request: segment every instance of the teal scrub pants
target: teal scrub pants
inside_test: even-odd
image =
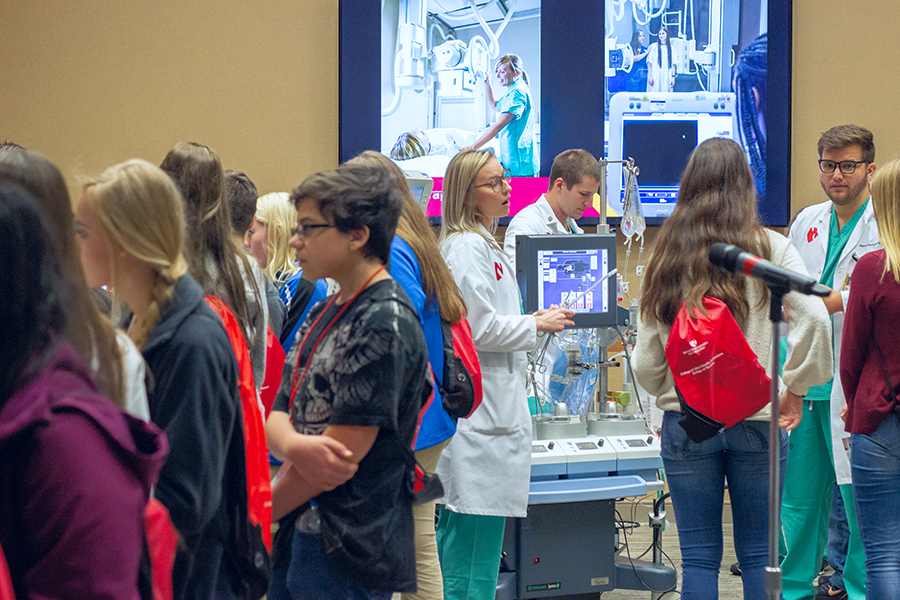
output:
[[[836,479],[831,446],[830,401],[820,401],[805,401],[801,423],[791,432],[781,516],[786,553],[782,562],[782,583],[784,600],[802,600],[815,598],[817,591],[812,584],[820,569],[826,543],[832,496],[832,486]],[[860,537],[851,485],[839,486],[846,506],[850,537],[843,577],[850,598],[856,600],[865,599],[865,557]]]
[[[436,538],[442,573],[445,600],[493,600],[496,596],[496,592],[505,526],[505,517],[462,514],[453,512],[443,507],[440,511],[436,532]]]

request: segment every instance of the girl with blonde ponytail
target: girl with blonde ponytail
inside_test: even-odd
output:
[[[184,254],[185,230],[182,199],[174,183],[162,170],[143,160],[133,160],[114,166],[85,184],[75,212],[80,229],[79,251],[89,285],[108,285],[114,290],[114,304],[126,306],[133,313],[127,332],[141,351],[153,378],[148,395],[151,420],[168,434],[170,453],[161,472],[154,495],[165,505],[180,536],[173,576],[176,598],[237,598],[240,582],[228,567],[226,539],[233,526],[229,516],[245,495],[246,477],[244,466],[243,427],[237,381],[238,373],[235,356],[222,322],[205,301],[203,291],[189,273]]]

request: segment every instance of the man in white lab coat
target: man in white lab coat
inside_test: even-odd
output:
[[[555,157],[550,173],[548,191],[514,217],[507,227],[504,244],[504,252],[509,258],[515,273],[516,235],[584,233],[575,222],[593,202],[599,186],[601,175],[601,165],[588,151],[577,149],[564,151]]]
[[[847,445],[849,438],[839,414],[845,403],[839,376],[839,362],[844,308],[848,298],[853,268],[861,255],[881,248],[870,198],[869,183],[875,171],[875,150],[872,132],[854,125],[841,125],[824,132],[818,142],[820,182],[829,200],[800,210],[790,228],[789,238],[801,255],[809,272],[833,291],[824,301],[833,319],[834,379],[825,385],[811,388],[804,400],[804,414],[800,424],[790,435],[790,446],[782,506],[782,522],[787,552],[782,564],[784,599],[789,600],[811,598],[817,593],[812,584],[821,563],[827,531],[833,484],[838,483],[846,511],[850,534],[842,582],[828,581],[818,591],[817,598],[865,598],[865,561],[853,501]]]

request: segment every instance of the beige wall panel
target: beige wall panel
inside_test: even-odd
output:
[[[245,171],[263,192],[290,189],[312,172],[337,165],[337,104],[338,0],[252,1],[226,0],[44,1],[4,0],[0,11],[0,136],[44,153],[61,167],[71,186],[77,173],[94,173],[117,162],[137,156],[157,164],[177,141],[188,140],[208,144],[221,156],[225,167]]]
[[[864,0],[849,4],[839,0],[794,0],[793,5],[793,20],[792,199],[792,213],[808,205],[826,200],[818,180],[816,143],[821,133],[832,126],[844,123],[853,123],[873,130],[877,150],[876,164],[900,157],[900,119],[896,101],[898,90],[896,56],[898,47],[895,30],[900,4],[887,0]]]

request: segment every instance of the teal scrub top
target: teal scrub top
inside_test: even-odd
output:
[[[509,169],[512,177],[534,177],[539,171],[539,158],[534,151],[534,134],[531,116],[532,108],[532,102],[527,85],[520,78],[509,85],[506,94],[496,101],[497,112],[512,114],[514,118],[499,133],[501,161],[505,169]]]
[[[839,231],[837,217],[832,206],[827,252],[820,283],[831,287],[838,262],[850,236],[865,210],[869,200],[867,199],[850,220]],[[810,387],[805,398],[809,400],[830,400],[833,383],[833,379],[823,385]]]

